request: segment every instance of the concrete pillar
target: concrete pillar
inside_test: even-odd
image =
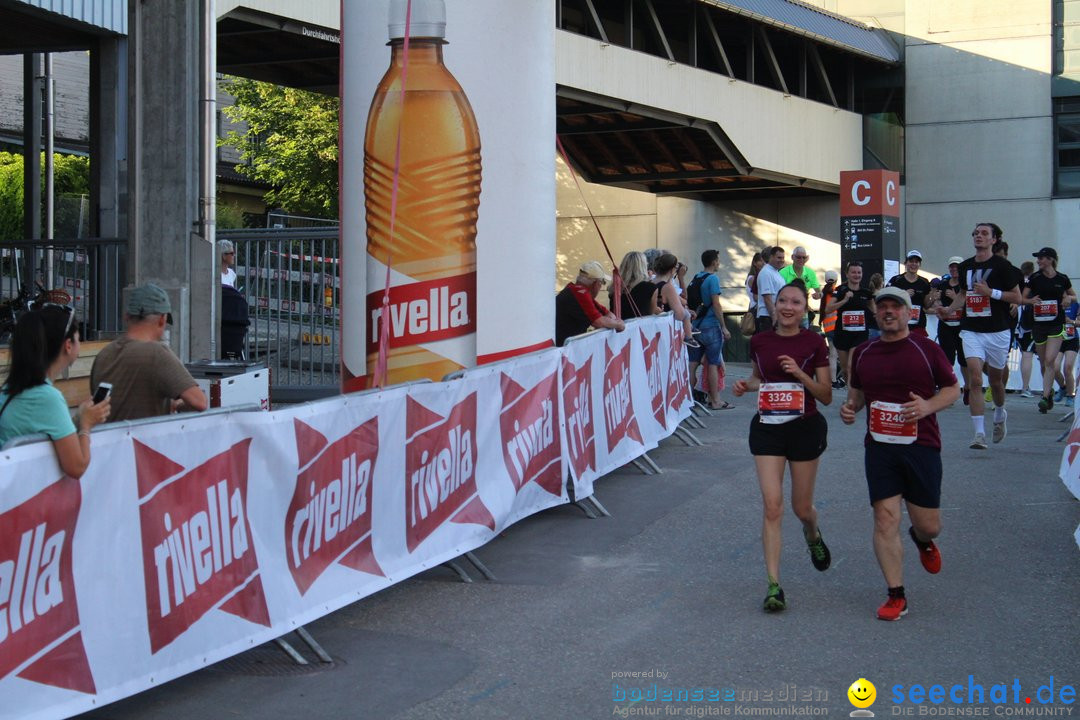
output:
[[[92,159],[90,170],[91,236],[110,238],[126,236],[127,232],[127,107],[127,38],[102,38],[90,54],[90,151]]]
[[[119,238],[128,236],[127,142],[128,134],[127,38],[101,38],[90,54],[89,133],[91,161],[90,168],[90,202],[91,212],[89,233],[90,237]],[[93,266],[94,275],[91,279],[94,287],[103,288],[114,284],[127,282],[128,277],[123,255],[102,249],[98,251],[98,260]],[[123,329],[115,321],[123,315],[123,305],[113,303],[113,295],[106,293],[95,293],[96,304],[87,311],[93,314],[94,326],[112,333]]]
[[[201,62],[200,49],[201,3],[184,0],[159,0],[153,3],[129,2],[129,150],[128,281],[135,285],[153,281],[169,291],[174,303],[174,322],[170,344],[183,360],[210,357],[213,308],[220,292],[211,281],[215,249],[199,235],[200,102]]]

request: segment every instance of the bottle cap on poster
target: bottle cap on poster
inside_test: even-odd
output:
[[[409,32],[411,37],[426,37],[445,38],[446,13],[444,0],[412,0],[412,5]],[[407,0],[391,0],[389,8],[389,36],[391,40],[405,38]]]

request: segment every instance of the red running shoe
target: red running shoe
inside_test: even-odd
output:
[[[905,597],[898,597],[890,595],[883,605],[881,605],[877,611],[877,619],[887,621],[897,621],[908,612],[908,605]]]
[[[935,574],[940,572],[942,563],[940,551],[932,540],[925,543],[919,541],[915,535],[913,527],[909,527],[909,534],[919,551],[920,560],[924,568],[928,573]]]

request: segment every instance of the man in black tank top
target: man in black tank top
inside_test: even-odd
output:
[[[978,223],[972,233],[975,255],[959,264],[960,291],[951,306],[936,309],[940,318],[952,311],[964,309],[960,327],[968,379],[970,411],[975,433],[970,448],[983,450],[987,448],[985,433],[985,402],[982,391],[984,366],[989,379],[995,409],[994,414],[993,442],[1000,443],[1007,435],[1005,404],[1004,372],[1011,341],[1011,326],[1010,303],[1020,303],[1022,299],[1018,287],[1018,272],[1005,258],[992,254],[994,243],[1002,240],[1002,229],[993,223]]]

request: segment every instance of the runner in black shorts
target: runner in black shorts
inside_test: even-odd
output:
[[[837,324],[834,343],[837,350],[840,364],[846,379],[849,372],[849,352],[869,337],[869,329],[868,315],[874,311],[871,291],[861,287],[863,269],[859,261],[851,261],[846,270],[846,283],[838,287],[831,302],[824,308],[827,313],[837,312]]]
[[[1021,354],[1020,367],[1022,385],[1020,396],[1024,398],[1032,398],[1033,394],[1030,389],[1030,382],[1034,349],[1034,344],[1031,331],[1033,323],[1031,308],[1021,303],[1016,306],[1017,312],[1017,320],[1014,331],[1015,345]],[[1019,286],[1021,293],[1026,289],[1028,280],[1035,270],[1034,263],[1030,261],[1024,261],[1019,267],[1021,279]]]
[[[1077,313],[1080,309],[1080,305],[1074,300],[1066,310],[1065,339],[1059,354],[1060,368],[1058,374],[1063,382],[1065,407],[1074,407],[1075,394],[1076,390],[1074,368],[1077,355],[1080,350],[1080,334],[1077,327]]]
[[[1041,364],[1043,389],[1038,407],[1040,412],[1045,414],[1054,406],[1053,387],[1058,357],[1065,335],[1065,317],[1064,308],[1070,305],[1075,295],[1068,277],[1056,271],[1057,255],[1055,248],[1045,247],[1033,254],[1037,259],[1039,270],[1031,275],[1023,292],[1023,304],[1031,308],[1033,319],[1032,335]]]
[[[874,551],[888,586],[888,598],[876,613],[881,620],[898,620],[908,609],[903,584],[903,549],[900,533],[902,499],[912,524],[908,532],[918,548],[922,566],[932,574],[940,571],[941,556],[933,540],[940,532],[941,440],[935,413],[949,406],[961,395],[956,378],[940,347],[925,337],[910,332],[911,298],[906,291],[888,286],[876,294],[876,315],[883,337],[860,346],[853,351],[848,396],[840,411],[842,421],[853,425],[860,410],[868,407],[865,468],[875,525],[873,539]]]
[[[758,411],[751,423],[749,443],[755,462],[763,500],[762,542],[769,585],[763,605],[766,612],[785,610],[786,601],[779,583],[779,570],[782,541],[783,483],[785,464],[790,467],[792,509],[801,522],[813,565],[819,572],[828,569],[832,558],[818,528],[813,496],[819,459],[827,445],[827,423],[817,409],[816,403],[830,404],[832,397],[827,347],[819,334],[799,328],[808,304],[806,287],[799,279],[781,288],[776,297],[777,329],[755,334],[751,339],[752,376],[736,383],[733,390],[737,398],[747,392],[758,391]]]

